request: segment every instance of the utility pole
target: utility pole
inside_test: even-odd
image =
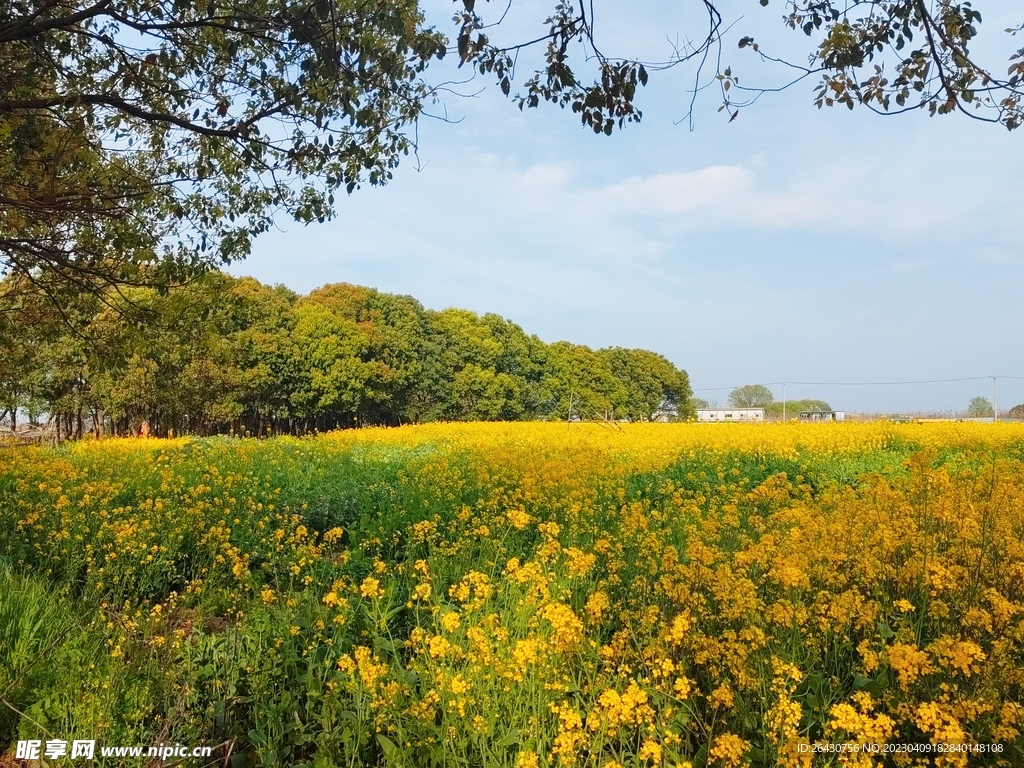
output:
[[[997,392],[997,377],[993,376],[993,423],[997,423],[998,419]]]
[[[786,422],[786,408],[787,404],[786,389],[786,384],[787,383],[783,382],[783,422]]]

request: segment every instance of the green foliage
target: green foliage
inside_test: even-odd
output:
[[[58,585],[41,578],[16,574],[13,568],[0,561],[0,751],[19,738],[93,738],[101,731],[112,741],[134,742],[149,735],[147,720],[157,713],[157,704],[171,695],[164,686],[166,657],[140,644],[119,648],[116,659],[110,653],[116,642],[110,628],[125,620],[118,610],[101,611],[90,617],[67,583]],[[131,657],[128,664],[123,663],[126,654]]]
[[[14,574],[6,564],[0,561],[0,745],[9,743],[15,735],[18,716],[12,708],[19,711],[32,701],[29,694],[47,685],[52,673],[48,663],[65,640],[71,625],[64,605],[59,604],[51,593],[40,584]]]
[[[807,75],[821,75],[813,100],[817,107],[840,105],[852,109],[860,103],[877,112],[896,113],[920,108],[932,115],[957,112],[1011,129],[1021,126],[1024,91],[1024,48],[1009,52],[1010,65],[1004,77],[1000,61],[987,67],[973,49],[983,15],[969,3],[942,2],[934,6],[911,0],[896,0],[851,6],[834,0],[797,0],[787,5],[783,23],[813,39],[810,62],[788,62],[798,73],[790,84],[801,82]],[[559,4],[547,20],[548,34],[534,42],[547,43],[543,66],[524,84],[525,92],[512,97],[521,109],[547,102],[570,108],[594,133],[607,135],[642,116],[635,104],[639,86],[647,86],[649,69],[667,69],[691,59],[701,60],[725,35],[718,3],[705,3],[706,29],[692,38],[694,42],[667,61],[644,65],[640,61],[609,57],[593,40],[593,20],[584,5]],[[498,46],[492,43],[472,0],[464,0],[465,11],[454,16],[460,26],[458,50],[461,62],[474,64],[481,73],[493,73],[503,93],[510,95],[512,71],[523,45]],[[721,111],[727,111],[730,121],[765,92],[780,89],[743,86],[731,66],[723,66],[715,75],[722,93]],[[568,51],[571,43],[582,43],[583,60],[597,69],[593,84],[581,77]],[[767,56],[752,36],[740,36],[737,47]],[[1024,29],[1023,25],[1004,30],[1012,36]],[[760,6],[768,6],[771,0],[760,0]]]
[[[275,212],[285,211],[301,222],[322,221],[331,215],[336,190],[352,191],[361,183],[384,184],[412,144],[405,130],[415,122],[429,93],[420,76],[430,59],[444,54],[445,37],[424,25],[421,10],[413,0],[360,5],[342,0],[273,0],[181,3],[115,0],[97,3],[6,4],[0,12],[0,143],[5,147],[0,166],[0,263],[14,272],[81,287],[114,282],[170,283],[201,267],[245,257],[252,237],[267,230]]]
[[[811,399],[804,399],[800,400],[790,400],[785,403],[785,418],[792,419],[797,417],[801,411],[831,411],[832,409],[827,402],[821,400]],[[765,414],[767,418],[780,419],[783,417],[783,402],[770,402],[765,407]]]
[[[465,310],[448,309],[440,312],[427,312],[422,368],[422,385],[412,397],[409,414],[413,420],[505,420],[540,417],[545,411],[546,397],[540,386],[541,375],[549,359],[548,347],[535,336],[529,336],[517,325],[491,313],[481,316]]]
[[[654,352],[616,348],[597,351],[564,342],[549,345],[504,318],[455,309],[428,311],[415,299],[346,284],[327,285],[301,297],[285,289],[212,271],[182,287],[162,293],[144,287],[84,295],[58,309],[44,294],[10,290],[0,298],[0,311],[0,347],[11,352],[0,364],[0,380],[6,381],[0,407],[12,413],[31,408],[55,418],[61,436],[79,436],[91,426],[98,434],[136,432],[144,425],[152,434],[295,433],[371,424],[398,424],[416,421],[560,419],[593,418],[647,420],[659,412],[675,412],[685,419],[690,391],[688,375]]]
[[[1004,77],[1000,64],[986,68],[974,47],[983,15],[969,3],[942,2],[932,6],[912,0],[889,0],[873,4],[860,18],[852,16],[847,5],[830,0],[799,0],[791,4],[784,19],[787,26],[819,41],[808,73],[821,74],[814,100],[817,107],[840,105],[852,110],[859,103],[876,112],[895,113],[921,109],[933,116],[957,112],[1013,130],[1021,125],[1024,100],[1024,47],[1009,53],[1010,65]],[[751,37],[742,37],[738,46],[764,55]],[[1013,36],[1024,26],[1004,30]],[[736,83],[728,68],[724,79]]]
[[[684,419],[693,415],[689,409],[690,386],[687,375],[673,366],[665,357],[646,350],[613,348],[601,350],[599,353],[616,379],[623,383],[625,389],[624,398],[616,403],[616,414],[635,420],[642,420],[659,410],[674,412]]]
[[[582,418],[625,419],[636,421],[648,420],[658,412],[677,412],[681,418],[688,418],[690,389],[687,373],[677,369],[664,357],[645,350],[612,348],[595,351],[583,346],[558,341],[549,348],[547,369],[542,381],[543,388],[551,394],[551,416],[567,419]]]
[[[991,402],[985,397],[979,396],[971,399],[967,409],[967,416],[975,418],[991,417],[994,416],[994,410]]]
[[[730,392],[728,400],[731,406],[739,408],[764,407],[773,402],[773,396],[771,391],[766,386],[759,384],[753,384],[739,387]]]

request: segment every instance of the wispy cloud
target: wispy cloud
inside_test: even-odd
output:
[[[659,253],[671,248],[671,240],[690,233],[744,229],[771,232],[807,232],[828,235],[852,235],[893,244],[930,248],[968,239],[967,231],[949,230],[949,211],[922,202],[920,188],[901,181],[897,170],[878,176],[876,169],[841,167],[779,173],[779,169],[754,164],[712,165],[701,169],[628,177],[611,183],[593,184],[569,164],[540,164],[522,169],[494,163],[486,170],[501,191],[502,207],[528,217],[546,214],[549,223],[567,231],[594,233],[601,242],[619,242],[625,232],[648,244],[646,250]],[[970,198],[961,203],[961,214],[969,218],[992,202],[982,198]],[[1016,214],[1024,217],[1024,201],[1020,202]]]

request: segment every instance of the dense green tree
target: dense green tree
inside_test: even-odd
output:
[[[550,347],[547,370],[543,381],[544,388],[551,393],[551,404],[549,410],[555,418],[572,419],[615,418],[615,406],[628,401],[628,391],[625,383],[615,378],[607,362],[600,353],[585,346],[564,342],[557,342]]]
[[[230,294],[226,297],[233,317],[231,340],[235,363],[238,368],[238,399],[244,406],[245,416],[238,429],[260,435],[288,430],[288,420],[292,416],[290,394],[294,391],[299,374],[292,348],[292,331],[294,319],[291,309],[297,298],[293,292],[283,286],[268,287],[251,278],[230,282]]]
[[[774,401],[773,395],[770,389],[763,385],[759,384],[752,384],[736,388],[730,392],[728,399],[730,405],[738,408],[761,407],[765,407]]]
[[[689,404],[690,387],[688,377],[685,372],[680,371],[661,355],[642,349],[616,348],[600,349],[599,354],[615,379],[622,383],[623,388],[617,391],[618,397],[613,404],[615,415],[635,420],[648,420],[657,412],[672,413],[685,420],[695,415]]]
[[[470,362],[454,374],[448,389],[448,400],[442,412],[446,418],[454,420],[516,420],[524,415],[522,379]]]
[[[19,411],[32,408],[32,396],[30,381],[38,366],[37,353],[40,342],[40,335],[44,335],[48,320],[53,314],[52,307],[41,306],[35,299],[36,292],[25,278],[6,280],[0,288],[0,390],[0,422],[7,421],[13,430],[17,428]]]
[[[397,423],[403,419],[422,371],[427,322],[423,307],[412,297],[383,294],[373,289],[341,283],[321,287],[296,303],[297,316],[309,316],[309,307],[316,307],[318,312],[327,312],[349,333],[352,341],[358,336],[358,350],[351,348],[351,354],[358,358],[359,365],[351,361],[350,374],[359,378],[351,383],[362,392],[356,400],[349,398],[346,407],[353,408],[346,417],[358,422]],[[304,343],[314,343],[316,337],[308,337]],[[299,350],[304,355],[321,353]]]
[[[355,322],[332,313],[327,307],[317,303],[310,303],[296,307],[292,349],[296,357],[296,367],[303,372],[291,399],[298,416],[308,419],[342,413],[346,415],[346,426],[357,419],[366,402],[368,387],[379,387],[383,369],[374,361],[367,359],[370,347],[369,334]]]
[[[179,278],[196,267],[245,257],[251,237],[267,229],[274,214],[284,210],[303,223],[330,217],[336,190],[354,189],[360,182],[383,183],[412,144],[406,129],[418,118],[428,92],[419,75],[431,58],[444,53],[444,36],[426,27],[415,0],[356,4],[343,0],[227,0],[195,2],[120,0],[49,0],[5,3],[0,10],[0,200],[0,263],[24,274],[68,278],[79,284]]]
[[[991,401],[984,397],[979,396],[971,399],[967,409],[967,416],[974,418],[992,417],[994,414],[994,409]]]
[[[95,370],[96,361],[92,356],[93,348],[85,334],[100,305],[92,295],[70,296],[59,306],[22,275],[14,275],[0,283],[0,315],[3,319],[0,339],[11,352],[10,359],[0,364],[0,369],[7,373],[0,392],[0,400],[15,406],[14,417],[20,407],[33,417],[44,412],[59,416],[55,426],[64,435],[80,434],[87,418],[95,406],[91,393],[90,370]]]
[[[205,434],[227,419],[221,414],[234,389],[234,373],[222,318],[215,316],[224,282],[214,276],[163,296],[150,289],[133,288],[110,300],[113,306],[103,306],[84,331],[83,340],[89,362],[89,389],[121,432],[146,423],[146,428],[159,432],[173,429]],[[124,320],[126,308],[131,306],[132,322]],[[231,404],[227,411],[238,413],[238,404]]]
[[[427,314],[428,327],[421,387],[410,414],[416,420],[502,419],[535,418],[543,411],[537,392],[543,362],[543,344],[534,337],[528,337],[520,327],[494,314],[481,316],[467,310],[447,309]]]
[[[694,413],[698,410],[709,409],[711,406],[710,402],[706,399],[694,396],[689,399],[690,408]]]

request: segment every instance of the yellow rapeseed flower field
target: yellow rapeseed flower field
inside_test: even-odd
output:
[[[65,737],[221,744],[236,766],[708,766],[1024,766],[1024,424],[851,424],[450,424],[344,431],[307,439],[115,440],[0,452],[0,615],[22,629],[0,632],[0,692],[10,707],[0,718],[0,754],[14,738],[38,738],[39,723]],[[45,607],[7,595],[42,594],[57,632],[46,642],[29,619]]]

